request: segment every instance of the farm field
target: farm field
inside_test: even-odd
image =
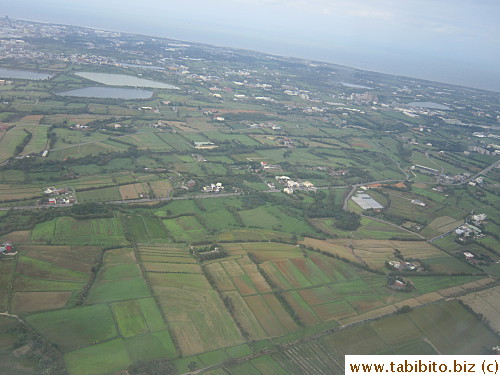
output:
[[[330,235],[356,239],[368,239],[385,240],[406,238],[411,239],[417,239],[416,235],[408,232],[396,227],[364,217],[361,217],[361,226],[355,231],[348,231],[336,228],[334,225],[335,221],[334,219],[313,219],[311,221],[315,227]]]
[[[15,152],[16,146],[20,144],[27,135],[22,126],[16,126],[6,132],[0,132],[0,162],[2,162],[13,156]]]
[[[124,249],[108,250],[104,256],[104,262],[101,270],[86,299],[86,304],[91,304],[140,298],[149,297],[151,294],[138,265],[136,261],[135,255],[132,249],[122,248]]]
[[[397,315],[365,323],[333,333],[321,335],[319,339],[309,340],[295,344],[285,349],[280,350],[234,365],[225,365],[220,367],[230,374],[267,374],[271,372],[278,374],[308,374],[329,373],[333,370],[342,371],[344,367],[344,354],[384,354],[388,355],[405,354],[479,354],[483,351],[480,343],[487,345],[494,345],[496,338],[491,332],[484,328],[478,320],[455,301],[450,301],[417,309],[406,314]],[[460,329],[466,321],[469,328],[462,333],[470,340],[464,340]],[[461,344],[452,350],[450,344],[458,339]],[[437,331],[432,319],[437,319],[442,323]]]
[[[78,191],[77,189],[76,196],[78,202],[82,203],[97,202],[101,202],[121,200],[122,198],[121,192],[120,188],[116,187],[106,187],[106,188],[84,191]]]
[[[324,251],[339,257],[344,258],[356,263],[367,266],[375,270],[382,270],[386,269],[384,262],[397,259],[394,254],[397,249],[404,258],[420,259],[429,266],[431,271],[453,273],[475,273],[475,270],[468,264],[454,257],[449,255],[433,245],[423,241],[405,241],[383,240],[331,240],[325,241],[306,238],[303,243],[307,246]]]
[[[76,246],[39,246],[26,245],[18,247],[19,256],[15,269],[9,274],[9,268],[5,269],[5,283],[12,283],[12,292],[10,306],[10,310],[20,314],[36,311],[60,308],[73,304],[76,297],[90,277],[91,269],[96,263],[98,256],[98,249],[94,247]],[[13,262],[2,262],[2,267],[8,267]]]
[[[172,358],[177,356],[177,350],[172,340],[166,324],[155,300],[151,298],[132,249],[123,248],[105,251],[102,267],[94,284],[85,299],[86,306],[63,310],[50,311],[27,316],[29,323],[50,340],[62,348],[65,353],[64,358],[70,374],[104,374],[112,370],[119,370],[127,367],[131,364],[144,359],[150,360],[168,357]],[[101,365],[104,358],[116,358],[121,359],[103,367]]]
[[[500,333],[500,308],[499,304],[500,298],[500,287],[495,287],[478,292],[471,293],[460,298],[463,302],[477,314],[482,314],[490,327],[496,332]]]
[[[193,259],[185,246],[173,245],[156,245],[139,248],[139,253],[153,292],[157,299],[170,326],[181,354],[186,355],[195,354],[210,350],[234,345],[243,342],[241,335],[219,296],[211,287],[199,265],[193,263]]]
[[[76,220],[70,217],[62,217],[36,225],[31,234],[31,241],[35,244],[50,244],[73,245],[101,245],[105,246],[125,244],[125,241],[122,224],[118,216],[111,218],[81,220]]]
[[[13,184],[2,184],[0,187],[0,201],[18,200],[22,199],[31,198],[40,198],[42,195],[42,190],[38,187],[32,187],[20,186]]]
[[[208,234],[205,228],[198,221],[195,216],[181,216],[175,219],[166,219],[162,220],[163,224],[166,228],[172,238],[177,242],[194,242],[201,241],[205,240]]]
[[[0,159],[0,314],[0,372],[16,374],[120,375],[176,366],[175,374],[196,373],[213,375],[342,373],[345,353],[400,355],[423,354],[482,354],[500,343],[498,279],[500,275],[500,178],[496,120],[500,117],[498,93],[351,68],[329,63],[139,35],[7,18],[0,19],[0,34],[6,36],[7,54],[0,63]],[[76,72],[109,74],[118,79],[151,80],[176,87],[157,87],[145,94],[140,87],[97,87]],[[65,96],[65,90],[129,93],[126,98]],[[48,187],[74,189],[76,203],[52,204],[59,192],[44,193]],[[350,198],[363,191],[384,207],[364,210]],[[45,79],[9,78],[11,69],[51,75]]]

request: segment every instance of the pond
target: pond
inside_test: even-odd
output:
[[[45,80],[50,78],[54,75],[49,74],[36,72],[32,71],[19,70],[0,68],[0,78],[5,79],[17,79],[40,80]]]
[[[147,99],[152,97],[153,92],[148,90],[125,88],[92,87],[88,87],[86,88],[76,89],[57,93],[56,95],[63,96],[83,97],[94,98],[126,99]]]
[[[431,102],[413,102],[406,104],[409,106],[419,108],[439,109],[440,110],[450,110],[451,108],[445,105],[437,103]]]
[[[141,87],[150,88],[171,89],[175,90],[180,88],[175,86],[161,82],[153,81],[132,76],[120,74],[101,73],[87,72],[79,72],[74,74],[76,75],[102,84],[113,86],[124,86]]]

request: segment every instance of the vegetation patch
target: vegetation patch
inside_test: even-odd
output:
[[[70,375],[91,375],[106,374],[125,369],[133,363],[129,356],[123,339],[116,339],[71,352],[65,355],[65,361]]]
[[[71,309],[52,311],[34,314],[27,317],[27,321],[40,333],[52,342],[56,344],[64,351],[74,350],[80,347],[87,346],[115,337],[117,333],[112,313],[107,305],[93,305]]]

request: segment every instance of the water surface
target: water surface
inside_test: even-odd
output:
[[[373,89],[370,87],[357,84],[348,83],[344,82],[341,82],[342,85],[349,88],[354,88],[369,89]]]
[[[409,106],[419,108],[439,109],[440,110],[450,110],[451,108],[445,105],[433,102],[412,102],[407,104]]]
[[[52,77],[52,74],[42,73],[31,71],[0,68],[0,78],[5,79],[17,79],[40,80],[46,80]]]
[[[76,75],[99,83],[112,86],[123,86],[142,87],[149,88],[172,89],[179,89],[178,87],[168,84],[156,81],[149,80],[140,78],[134,76],[119,74],[102,73],[88,72],[77,72]]]

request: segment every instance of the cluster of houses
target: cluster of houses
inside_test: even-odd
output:
[[[87,125],[76,124],[71,126],[70,125],[70,129],[75,130],[88,130],[89,128],[89,126]]]
[[[5,241],[0,247],[0,255],[12,255],[16,253],[14,250],[14,248],[12,242],[9,241]]]
[[[477,226],[482,224],[486,219],[486,214],[482,213],[484,214],[475,214],[471,215],[469,219],[473,224]]]
[[[454,230],[458,237],[458,240],[462,242],[466,241],[466,239],[471,239],[480,238],[484,236],[482,233],[481,229],[471,224],[467,224],[467,223]]]
[[[309,181],[295,181],[290,178],[291,177],[285,176],[276,176],[275,178],[280,184],[286,186],[283,190],[284,193],[289,194],[293,194],[295,190],[304,190],[315,191],[317,188]]]
[[[223,187],[222,183],[219,182],[217,183],[208,185],[203,187],[202,190],[203,192],[210,193],[220,193],[224,191],[224,185]]]
[[[291,138],[287,137],[282,137],[280,136],[273,139],[279,144],[277,145],[291,148],[295,147],[294,142]]]
[[[466,183],[468,178],[472,176],[467,172],[459,174],[453,176],[445,174],[441,174],[439,170],[432,168],[416,164],[409,168],[413,171],[417,171],[423,174],[429,175],[437,177],[437,183],[442,185],[459,184]],[[483,184],[483,177],[478,177],[478,178],[468,183],[473,186],[477,184]],[[444,151],[440,151],[439,154],[444,156]],[[480,180],[481,182],[475,181]]]
[[[466,261],[471,264],[476,265],[488,265],[492,263],[494,261],[489,256],[485,255],[479,255],[474,253],[469,250],[465,250],[462,254]]]
[[[54,205],[59,204],[72,204],[76,203],[76,199],[74,195],[73,189],[69,187],[63,188],[47,187],[44,191],[45,196],[46,194],[46,199],[43,199],[39,202],[42,204]]]
[[[194,148],[197,149],[213,149],[219,147],[216,145],[212,142],[194,142]]]
[[[271,123],[260,123],[256,124],[254,123],[250,123],[247,125],[251,128],[269,128],[273,130],[281,130],[281,127],[275,124]]]
[[[440,184],[446,185],[453,184],[458,184],[465,183],[470,176],[470,174],[466,173],[462,173],[464,174],[459,174],[452,176],[444,174],[440,175],[436,181]]]
[[[478,177],[468,183],[471,186],[475,186],[477,185],[482,186],[484,183],[484,178],[482,177]]]
[[[389,267],[399,271],[422,271],[423,267],[421,263],[416,261],[408,262],[410,261],[403,261],[393,260],[388,262]]]

